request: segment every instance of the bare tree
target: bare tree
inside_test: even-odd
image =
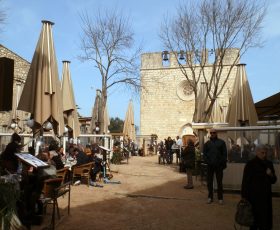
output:
[[[195,110],[193,120],[197,122],[206,122],[209,120],[214,103],[223,90],[228,80],[233,68],[238,64],[241,56],[251,47],[256,47],[261,45],[261,33],[262,24],[266,11],[265,0],[202,0],[200,1],[189,1],[185,4],[178,7],[176,14],[173,18],[169,19],[166,17],[161,28],[160,37],[164,45],[176,58],[180,69],[186,78],[193,90],[195,95]],[[199,119],[197,115],[198,99],[198,89],[201,82],[205,82],[208,97],[210,102],[202,116]],[[214,56],[212,68],[211,76],[207,77],[205,71],[207,64],[208,51],[207,47],[211,47]],[[232,63],[228,66],[224,65],[227,52],[233,48],[237,48],[240,50],[236,54]],[[224,67],[229,68],[225,77],[221,76],[227,71],[223,71]],[[180,60],[183,56],[187,63],[181,64]]]
[[[88,12],[82,13],[81,16],[83,35],[81,42],[81,47],[83,51],[83,55],[79,57],[83,61],[92,61],[94,65],[99,71],[102,82],[101,98],[102,102],[102,107],[100,124],[101,132],[104,130],[104,113],[107,101],[108,94],[108,90],[113,87],[120,84],[134,90],[139,91],[140,87],[139,65],[138,63],[141,50],[142,49],[134,47],[134,35],[131,28],[128,17],[126,17],[121,13],[117,11],[105,11],[103,12],[99,11],[97,15],[93,17],[89,16]]]

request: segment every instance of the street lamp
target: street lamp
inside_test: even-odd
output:
[[[12,124],[11,122],[10,128],[14,129],[18,128],[18,123],[19,119],[17,117],[16,119],[12,119]]]
[[[16,129],[18,125],[15,123],[11,123],[10,127],[13,129]]]
[[[34,119],[30,119],[26,121],[26,125],[30,128],[33,128],[35,123],[34,124]]]
[[[47,121],[48,122],[45,122],[43,126],[44,130],[49,131],[53,129],[53,126],[51,122]]]
[[[99,122],[95,122],[95,133],[98,134],[99,134],[100,129]]]

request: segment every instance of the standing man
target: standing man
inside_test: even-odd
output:
[[[249,161],[247,163],[244,169],[242,184],[241,194],[243,199],[247,200],[251,203],[254,217],[254,224],[250,228],[250,230],[254,230],[261,229],[269,230],[273,228],[272,219],[273,215],[272,210],[272,184],[276,183],[277,179],[273,165],[271,161],[267,160],[267,148],[263,145],[258,145],[256,148],[256,157]]]
[[[223,178],[223,171],[226,167],[227,155],[227,150],[225,142],[217,137],[217,133],[215,129],[211,129],[210,132],[210,140],[207,141],[204,145],[203,151],[204,159],[207,165],[207,181],[208,195],[208,199],[207,203],[209,204],[213,202],[213,184],[214,174],[216,175],[217,187],[217,189],[219,204],[223,204],[223,186],[222,182]]]
[[[170,136],[169,136],[165,142],[165,144],[167,152],[167,162],[168,164],[172,164],[173,162],[173,157],[172,146],[174,142],[173,141]]]

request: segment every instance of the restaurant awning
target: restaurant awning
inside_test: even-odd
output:
[[[256,103],[255,104],[256,109],[259,120],[270,120],[279,119],[280,117],[280,92],[275,94]]]

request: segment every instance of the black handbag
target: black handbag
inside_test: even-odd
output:
[[[246,227],[252,226],[254,222],[254,218],[252,208],[252,206],[249,201],[245,200],[240,200],[238,204],[237,203],[237,208],[235,216],[235,219],[236,223],[242,226],[248,226]]]

